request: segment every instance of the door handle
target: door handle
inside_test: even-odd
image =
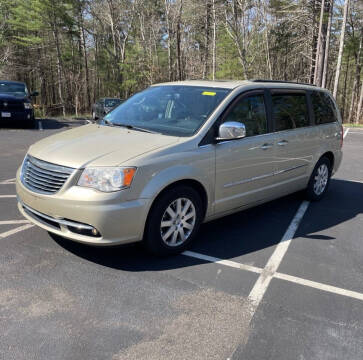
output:
[[[274,144],[266,143],[262,145],[261,144],[261,149],[265,150],[272,147],[273,145]]]
[[[277,145],[282,146],[284,146],[288,144],[288,141],[286,140],[282,140],[278,142]]]

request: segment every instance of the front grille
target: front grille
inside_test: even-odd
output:
[[[48,194],[53,194],[60,190],[74,170],[73,168],[66,167],[50,163],[40,160],[28,155],[25,159],[23,164],[21,178],[24,185],[31,190],[39,193]]]
[[[16,101],[12,101],[8,100],[10,101],[0,101],[0,111],[24,111],[24,102]]]

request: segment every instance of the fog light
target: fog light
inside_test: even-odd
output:
[[[99,235],[98,234],[98,233],[97,229],[93,228],[92,230],[92,234],[95,236]]]

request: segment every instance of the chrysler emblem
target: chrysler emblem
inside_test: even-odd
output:
[[[3,103],[4,107],[7,107],[9,105],[7,104],[9,103],[5,102]]]

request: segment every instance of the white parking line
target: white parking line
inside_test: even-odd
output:
[[[363,135],[363,130],[362,132],[354,131],[349,131],[350,134],[356,134]]]
[[[4,225],[21,224],[30,223],[29,221],[24,219],[25,220],[10,220],[0,221],[0,225]]]
[[[309,201],[303,201],[290,224],[279,244],[276,246],[275,250],[268,261],[264,269],[256,282],[249,295],[249,298],[252,302],[256,308],[259,304],[263,297],[268,287],[284,256],[285,255],[298,227],[309,205]]]
[[[11,230],[1,233],[0,234],[0,238],[5,238],[10,236],[21,231],[26,230],[34,226],[33,224],[26,224]]]
[[[324,291],[334,293],[340,295],[357,299],[363,301],[363,293],[361,293],[345,289],[322,283],[317,282],[286,274],[278,272],[275,272],[272,277],[305,286]],[[236,262],[213,257],[206,255],[190,251],[186,251],[181,254],[187,256],[192,257],[227,266],[256,273],[262,273],[264,269],[261,268],[243,264]]]
[[[345,132],[344,131],[343,140],[345,138],[350,129],[351,128],[347,128]]]
[[[235,268],[253,272],[257,273],[261,273],[263,269],[256,267],[239,263],[228,260],[224,260],[206,255],[190,251],[185,251],[181,254],[183,255],[191,257],[196,258],[210,262],[224,265]]]
[[[348,179],[334,178],[331,180],[337,180],[351,182],[359,183],[363,183],[363,181]]]
[[[363,300],[363,293],[361,293],[344,289],[329,285],[297,277],[277,272],[274,276],[276,278],[292,282],[298,284],[306,286],[325,291],[348,297],[354,298],[359,300]]]
[[[0,186],[1,185],[13,184],[14,183],[16,179],[14,178],[6,180],[0,182]]]
[[[0,195],[0,198],[16,198],[16,195]]]

